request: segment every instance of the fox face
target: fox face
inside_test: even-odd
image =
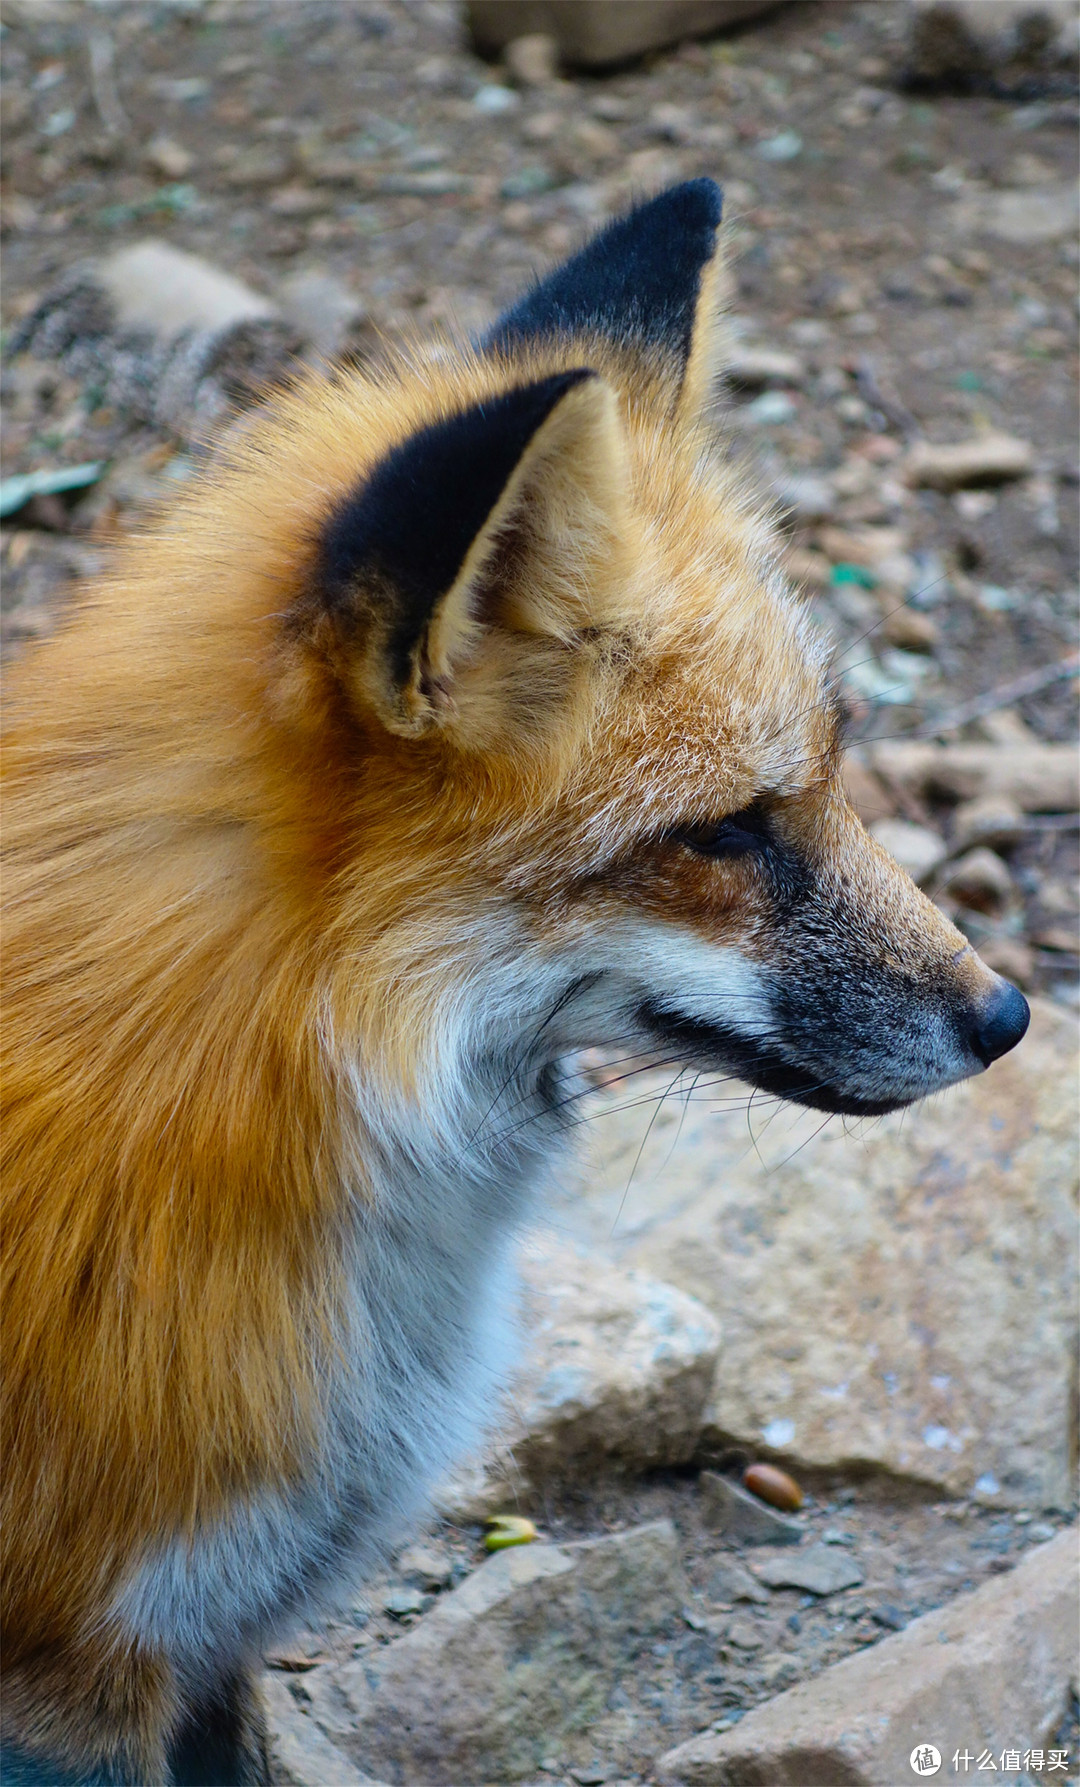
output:
[[[304,379],[237,430],[198,484],[132,549],[73,621],[10,678],[5,811],[5,1517],[6,1719],[52,1781],[63,1758],[86,1779],[196,1779],[248,1723],[237,1686],[255,1649],[352,1565],[368,1565],[424,1487],[466,1442],[502,1368],[500,1310],[507,1238],[569,1131],[575,1050],[605,1044],[633,1061],[660,1055],[830,1111],[884,1112],[980,1071],[1022,1037],[1028,1009],[864,831],[844,798],[837,710],[822,643],[778,571],[768,519],[745,489],[708,417],[712,375],[722,356],[719,191],[697,180],[638,207],[543,281],[472,347],[417,346],[381,371]],[[263,1778],[236,1755],[213,1778]]]
[[[984,968],[967,943],[858,823],[841,790],[838,709],[821,646],[776,569],[766,524],[734,480],[705,418],[710,370],[716,367],[719,193],[700,180],[663,195],[608,230],[495,324],[476,361],[458,365],[460,409],[414,431],[335,506],[323,526],[300,631],[360,716],[377,714],[390,735],[409,739],[424,791],[413,800],[408,853],[431,862],[430,888],[471,889],[512,941],[515,1028],[541,1023],[543,1044],[520,1040],[553,1099],[560,1051],[597,1041],[666,1055],[828,1111],[885,1112],[983,1069],[1020,1039],[1028,1019],[1023,996]],[[507,1002],[480,972],[471,993],[507,1033]],[[528,961],[536,974],[531,993],[519,982]],[[455,866],[439,861],[450,834]]]

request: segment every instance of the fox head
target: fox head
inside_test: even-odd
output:
[[[249,421],[79,625],[46,650],[29,696],[40,738],[62,725],[80,745],[55,745],[58,796],[80,850],[97,850],[106,803],[133,866],[109,882],[143,900],[142,945],[126,912],[111,963],[154,961],[149,990],[197,968],[253,1033],[287,1009],[371,1083],[392,1082],[421,1110],[448,1092],[465,1128],[500,1085],[558,1107],[561,1059],[584,1045],[681,1060],[825,1110],[872,1114],[902,1105],[983,1069],[1024,1034],[1028,1009],[864,830],[843,794],[837,712],[821,641],[778,569],[766,514],[746,491],[707,412],[722,345],[719,189],[698,179],[640,205],[538,284],[473,346],[420,345],[380,371],[304,380]],[[167,1065],[172,1018],[185,1056],[215,1021],[201,994],[157,1000],[146,1028]],[[40,780],[26,809],[30,831],[46,823]],[[85,902],[92,881],[62,882]]]
[[[455,957],[467,978],[450,1000],[471,1034],[510,1034],[538,1074],[572,1046],[602,1043],[687,1061],[824,1110],[871,1114],[899,1106],[981,1070],[1021,1039],[1029,1015],[1021,994],[996,976],[861,825],[842,792],[837,707],[819,640],[777,569],[766,524],[733,475],[706,415],[718,352],[720,191],[701,179],[668,191],[612,225],[505,314],[472,354],[417,365],[384,395],[400,412],[394,443],[331,503],[315,537],[306,589],[292,616],[296,645],[330,682],[367,773],[384,779],[395,810],[380,817],[421,882],[427,937],[451,982]]]

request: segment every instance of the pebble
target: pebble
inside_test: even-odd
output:
[[[778,385],[800,386],[805,380],[805,366],[799,356],[782,350],[744,346],[738,346],[728,360],[726,371],[729,381],[738,387],[749,389]],[[824,480],[816,480],[824,489],[829,488]]]
[[[726,1538],[750,1544],[799,1544],[805,1530],[802,1524],[774,1511],[755,1496],[718,1473],[706,1470],[700,1474],[699,1485],[703,1521],[713,1530],[720,1531]]]
[[[994,848],[1014,845],[1024,836],[1025,826],[1024,817],[1015,803],[1001,796],[992,795],[979,799],[962,802],[955,808],[952,819],[951,843],[955,853],[976,845],[986,845]]]
[[[164,135],[157,135],[147,144],[144,154],[146,162],[156,171],[171,180],[183,180],[194,166],[194,156],[179,142]]]
[[[797,405],[786,392],[777,390],[766,390],[745,407],[740,413],[744,419],[758,426],[775,426],[790,422],[797,415]]]
[[[801,154],[803,147],[803,139],[795,131],[786,131],[771,137],[759,140],[754,151],[760,159],[776,163],[786,162],[795,159]]]
[[[887,850],[915,881],[921,883],[929,878],[948,856],[947,847],[939,834],[929,828],[900,818],[884,817],[873,822],[869,828],[872,836]]]
[[[888,1630],[895,1631],[903,1631],[908,1623],[907,1616],[899,1609],[890,1604],[884,1604],[870,1610],[870,1617],[878,1625]]]
[[[753,1651],[761,1648],[764,1641],[756,1627],[744,1620],[732,1620],[725,1635],[727,1643],[742,1651]]]
[[[494,116],[516,109],[521,103],[519,94],[511,88],[501,84],[487,84],[480,87],[473,96],[472,105],[474,110],[484,115]]]
[[[718,1602],[735,1602],[742,1601],[760,1605],[768,1604],[769,1593],[746,1568],[733,1559],[720,1558],[708,1584],[708,1593],[711,1599]]]
[[[785,567],[790,577],[797,583],[818,591],[826,590],[831,583],[832,567],[825,555],[812,549],[790,548],[784,558]]]
[[[921,441],[910,449],[902,465],[903,476],[909,485],[951,491],[965,486],[1000,483],[1025,477],[1034,470],[1035,454],[1032,443],[1002,432],[989,431],[964,442],[941,445]]]
[[[408,1582],[413,1581],[426,1591],[433,1591],[447,1587],[453,1579],[453,1561],[445,1551],[429,1545],[417,1544],[408,1547],[396,1559],[396,1570]]]
[[[389,1590],[383,1601],[383,1609],[394,1618],[401,1619],[423,1611],[425,1600],[423,1593],[416,1587],[403,1587]]]
[[[939,629],[931,617],[903,603],[885,615],[882,625],[882,633],[887,643],[903,650],[925,653],[931,652],[939,639]]]
[[[214,264],[163,241],[144,238],[101,260],[95,270],[96,279],[115,307],[120,327],[145,330],[170,338],[186,330],[224,331],[237,324],[274,316],[274,307],[268,300]]]
[[[801,519],[811,521],[826,519],[833,511],[836,499],[835,492],[828,479],[810,474],[784,475],[774,481],[773,488],[784,508]],[[825,581],[828,580],[829,567],[824,554],[814,554],[825,567]]]
[[[292,272],[280,284],[277,295],[282,312],[321,353],[333,354],[341,348],[352,330],[362,323],[366,315],[366,307],[363,301],[333,274],[315,267]]]
[[[503,59],[509,73],[520,85],[531,88],[540,88],[552,84],[558,77],[559,61],[558,45],[554,37],[546,33],[528,33],[510,40],[503,52]]]
[[[978,911],[993,913],[999,912],[1010,902],[1015,890],[1009,868],[995,852],[980,845],[952,864],[943,880],[943,888],[965,906]]]
[[[827,1596],[847,1588],[858,1586],[864,1581],[863,1573],[855,1560],[833,1548],[822,1545],[813,1545],[785,1557],[764,1559],[757,1567],[758,1578],[773,1588],[796,1588],[817,1596]]]
[[[1024,188],[984,195],[960,201],[953,209],[958,213],[953,222],[959,230],[970,230],[1018,245],[1036,244],[1075,238],[1079,209],[1077,184],[1073,181],[1064,181],[1038,189]]]

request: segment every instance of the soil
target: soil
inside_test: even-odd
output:
[[[647,1783],[656,1757],[698,1731],[729,1728],[751,1709],[848,1655],[904,1629],[909,1622],[1012,1567],[1030,1545],[1045,1542],[1070,1519],[1063,1510],[1003,1512],[966,1502],[928,1502],[878,1484],[820,1483],[800,1512],[812,1540],[842,1548],[864,1574],[862,1584],[824,1597],[782,1588],[768,1591],[762,1605],[726,1595],[721,1571],[733,1561],[751,1573],[764,1558],[791,1558],[790,1549],[727,1543],[707,1526],[696,1472],[657,1474],[643,1481],[592,1483],[551,1496],[532,1513],[543,1538],[558,1541],[589,1537],[661,1518],[674,1520],[691,1595],[665,1634],[643,1651],[612,1697],[604,1721],[568,1746],[553,1745],[550,1766],[527,1787],[574,1787],[575,1780]],[[352,1618],[300,1636],[269,1657],[270,1666],[285,1669],[302,1705],[306,1671],[318,1662],[345,1661],[391,1642],[425,1616],[438,1594],[424,1594],[422,1610],[395,1616],[384,1605],[411,1580],[392,1570],[365,1590]],[[485,1558],[482,1529],[439,1525],[430,1540],[446,1557],[451,1589]],[[1068,1706],[1055,1742],[1077,1759],[1076,1707]],[[1003,1787],[1035,1787],[1035,1776],[1000,1777]]]
[[[79,262],[149,234],[206,257],[273,298],[284,275],[306,267],[330,274],[357,302],[350,351],[373,353],[380,337],[437,326],[468,334],[633,193],[706,172],[725,185],[731,227],[734,329],[743,342],[797,353],[806,375],[780,419],[756,423],[746,392],[729,400],[733,447],[768,480],[824,475],[836,481],[828,525],[899,524],[922,577],[910,605],[934,621],[933,649],[920,655],[882,643],[883,604],[854,582],[808,596],[835,637],[858,732],[871,737],[926,729],[960,703],[1066,657],[1077,638],[1076,241],[992,242],[964,226],[965,204],[1006,189],[1050,187],[1075,175],[1076,106],[1071,100],[912,93],[901,82],[904,5],[802,2],[736,34],[662,51],[623,69],[519,91],[468,49],[457,7],[438,0],[305,0],[304,6],[221,0],[88,7],[63,0],[12,0],[3,7],[5,338]],[[714,1629],[680,1620],[625,1688],[631,1718],[598,1758],[604,1769],[643,1779],[653,1755],[715,1720],[729,1719],[1003,1569],[1065,1518],[1058,1510],[1005,1515],[972,1506],[891,1502],[862,1485],[819,1485],[806,1519],[859,1560],[863,1585],[822,1599],[776,1590],[763,1606],[739,1603]],[[5,644],[16,653],[51,629],[75,585],[204,450],[198,435],[152,424],[48,360],[20,357],[2,377],[6,474],[106,458],[123,471],[106,512],[89,498],[40,499],[2,530]],[[1026,984],[1075,1002],[1078,843],[1067,822],[1031,832],[1009,857],[1020,905],[1009,934],[1027,950]],[[682,1536],[695,1621],[723,1613],[709,1590],[723,1544],[702,1526],[693,1476],[587,1487],[536,1512],[550,1537],[578,1536],[670,1514]],[[989,426],[1035,443],[1036,475],[966,500],[899,488],[896,462],[912,440],[959,441]],[[298,1692],[307,1661],[389,1641],[417,1616],[385,1614],[376,1583],[362,1624],[336,1625],[289,1648]],[[1075,736],[1075,685],[1064,677],[1005,707],[1046,741]],[[445,1529],[440,1537],[463,1570],[482,1557],[479,1533]],[[818,548],[820,519],[786,517],[792,547]],[[588,1758],[553,1755],[549,1783],[576,1767]],[[1058,1740],[1077,1754],[1075,1722]]]

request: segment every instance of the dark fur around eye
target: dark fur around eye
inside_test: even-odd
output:
[[[753,804],[721,819],[675,829],[670,835],[672,840],[703,856],[721,859],[763,854],[768,848],[773,837],[766,814],[758,803]]]

